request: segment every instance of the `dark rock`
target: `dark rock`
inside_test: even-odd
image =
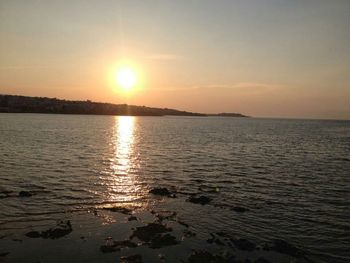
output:
[[[41,237],[45,238],[56,239],[60,238],[67,235],[72,232],[72,227],[70,222],[69,220],[65,222],[63,221],[62,221],[58,224],[56,228],[52,228],[45,231],[41,232]]]
[[[40,232],[36,231],[31,231],[25,234],[25,235],[30,238],[40,238],[41,236]]]
[[[105,207],[102,209],[107,210],[112,212],[116,212],[124,214],[129,215],[132,213],[132,210],[128,208],[124,207]]]
[[[193,251],[189,258],[188,259],[188,263],[225,263],[232,262],[230,263],[236,262],[232,259],[227,259],[221,256],[215,255],[212,254],[206,251],[202,251],[201,250],[197,251]]]
[[[252,251],[256,248],[256,245],[252,242],[246,239],[233,239],[231,238],[230,240],[235,246],[236,247],[241,250]]]
[[[228,238],[229,237],[231,236],[227,233],[222,231],[215,233],[219,236]]]
[[[237,212],[242,212],[240,213],[248,211],[250,211],[246,208],[237,206],[230,209]]]
[[[188,262],[191,263],[209,263],[214,262],[215,258],[212,254],[206,251],[193,251],[189,258],[188,257]]]
[[[212,199],[208,197],[204,196],[197,197],[193,196],[192,196],[187,200],[190,202],[197,204],[205,205],[212,201]]]
[[[19,197],[31,197],[32,195],[33,194],[27,191],[20,191],[19,193]]]
[[[148,225],[140,227],[137,227],[134,231],[131,237],[136,237],[140,240],[145,242],[149,242],[155,237],[159,234],[169,232],[171,231],[171,228],[167,228],[167,227],[161,224],[155,223],[149,223]]]
[[[119,248],[124,248],[128,247],[129,248],[133,248],[137,247],[137,244],[129,240],[124,240],[122,241],[115,241],[113,242],[114,246],[121,247]]]
[[[158,258],[159,258],[161,262],[165,262],[166,259],[164,255],[162,254],[158,254]]]
[[[100,248],[100,250],[104,253],[110,253],[115,252],[120,250],[119,248],[112,246],[106,245],[102,245]]]
[[[289,255],[295,257],[303,257],[305,254],[305,252],[298,248],[290,244],[283,240],[278,239],[274,239],[273,241],[273,245],[269,248],[272,250],[276,251],[280,253]]]
[[[159,248],[167,246],[175,245],[179,243],[176,239],[177,238],[169,234],[161,235],[157,234],[159,235],[154,236],[151,241],[150,244],[150,248]]]
[[[213,244],[212,243],[214,242],[215,238],[215,236],[211,233],[210,232],[211,238],[209,239],[207,239],[207,243]]]
[[[120,260],[121,263],[142,263],[142,256],[138,254],[134,255],[128,256],[125,256],[121,257]]]
[[[106,240],[106,244],[101,246],[100,249],[103,253],[109,253],[119,251],[124,248],[133,248],[137,247],[137,244],[129,240],[117,241],[113,241],[112,238],[107,238]]]
[[[187,238],[196,236],[196,233],[193,232],[187,229],[186,229],[182,232],[184,233],[184,237],[188,237]]]
[[[130,216],[128,219],[128,221],[137,221],[138,220],[137,217],[133,216]]]
[[[176,195],[170,192],[167,188],[157,187],[152,189],[148,192],[154,195],[165,196],[175,198],[176,196]]]
[[[166,188],[156,187],[158,188],[154,188],[149,191],[149,193],[156,195],[167,196],[171,194],[169,190]]]
[[[187,228],[190,226],[186,223],[180,220],[177,220],[177,222],[181,225],[185,226]]]
[[[12,191],[2,190],[4,191],[0,191],[0,199],[7,198],[11,196]]]
[[[210,232],[211,238],[207,239],[207,243],[212,244],[214,243],[218,245],[225,245],[219,238],[215,237],[215,235],[211,233]]]
[[[115,252],[120,250],[120,248],[116,246],[114,246],[114,242],[112,238],[110,237],[109,237],[105,239],[106,241],[104,246],[103,244],[100,248],[100,250],[104,253],[108,253]]]
[[[262,257],[259,257],[256,261],[255,259],[255,263],[269,263],[271,262]]]
[[[161,222],[164,220],[174,220],[177,214],[176,212],[166,211],[162,211],[164,212],[160,212],[156,214],[157,219]]]
[[[4,257],[8,255],[10,253],[8,252],[0,252],[0,257]]]
[[[72,232],[72,227],[70,222],[69,220],[67,221],[61,221],[55,228],[51,228],[45,231],[40,232],[36,231],[31,231],[25,234],[27,237],[34,238],[38,238],[40,237],[46,239],[50,238],[51,239],[57,239],[67,235]]]

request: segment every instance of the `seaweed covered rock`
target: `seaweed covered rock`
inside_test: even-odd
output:
[[[197,196],[191,196],[187,201],[197,204],[205,205],[211,202],[212,200],[211,198],[204,196],[195,197]]]

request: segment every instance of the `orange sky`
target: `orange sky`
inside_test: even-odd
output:
[[[63,98],[164,107],[207,113],[222,112],[239,112],[252,116],[267,117],[323,118],[350,119],[350,15],[350,1],[295,1],[212,1],[206,0],[194,1],[62,1],[10,1],[0,0],[0,93]],[[127,59],[140,77],[138,88],[128,93],[120,93],[116,84],[111,84],[110,73],[120,61]]]

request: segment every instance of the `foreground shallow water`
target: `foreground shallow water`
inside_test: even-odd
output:
[[[262,258],[274,262],[302,262],[307,259],[317,262],[349,262],[349,235],[350,165],[349,153],[350,145],[350,122],[334,121],[170,117],[127,117],[19,114],[0,114],[0,259],[9,262],[19,262],[29,257],[34,262],[59,262],[68,257],[77,262],[116,262],[123,256],[139,254],[144,262],[190,262],[193,253],[199,257],[204,251],[233,262],[233,255],[238,262],[248,259],[254,262]],[[166,247],[152,248],[149,242],[132,236],[136,228],[155,222],[173,230],[159,234],[169,239],[153,242],[170,242]],[[34,238],[26,235],[31,232],[46,233],[50,229],[56,229],[59,220],[72,225],[72,231],[63,231],[66,235],[53,239],[41,236]],[[303,256],[291,255],[273,247],[275,240],[282,240],[303,252]],[[103,253],[101,246],[113,247],[114,241],[132,240],[137,247],[122,247],[117,251]],[[152,194],[148,191],[156,187],[166,187],[176,198]],[[119,210],[109,211],[106,207],[123,207],[131,210],[126,214]],[[164,213],[177,213],[160,222],[158,215]],[[204,204],[189,202],[201,196],[209,202]],[[249,249],[249,242],[254,244],[254,249]],[[134,215],[136,220],[127,220]]]

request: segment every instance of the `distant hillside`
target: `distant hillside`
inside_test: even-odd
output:
[[[217,114],[211,114],[208,116],[213,116],[228,117],[249,117],[239,113],[219,113]]]
[[[11,113],[42,113],[65,114],[84,114],[107,115],[119,115],[142,116],[162,116],[166,115],[183,116],[208,116],[207,114],[196,113],[176,110],[175,109],[161,108],[155,108],[143,106],[138,106],[123,104],[119,104],[103,103],[87,101],[76,101],[62,100],[54,98],[21,96],[13,95],[0,95],[0,112]],[[236,117],[245,117],[244,115],[236,114],[240,116],[233,116]],[[210,116],[217,116],[212,114]]]

